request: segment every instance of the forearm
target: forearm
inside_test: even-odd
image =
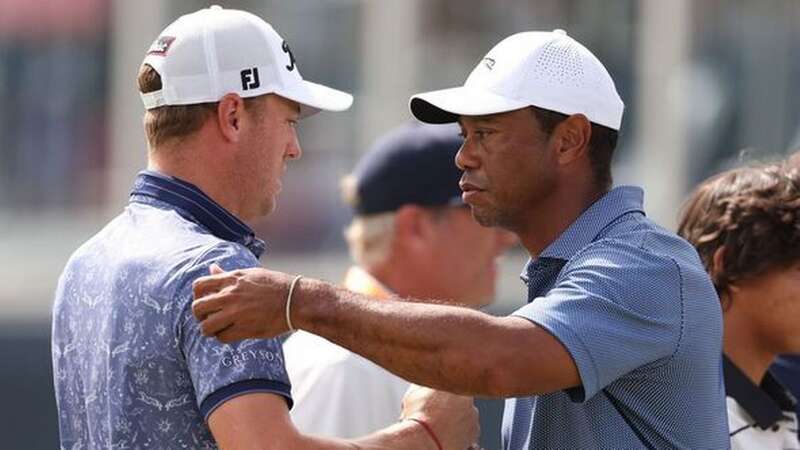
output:
[[[522,317],[496,317],[463,307],[396,301],[377,301],[321,281],[303,278],[287,298],[291,280],[288,275],[263,269],[251,269],[203,277],[195,282],[193,312],[198,319],[204,336],[216,336],[221,342],[232,342],[246,338],[278,336],[293,326],[322,336],[372,360],[403,378],[418,384],[460,394],[507,397],[547,393],[578,385],[580,381],[578,370],[566,347],[545,329]]]
[[[509,330],[507,323],[501,319],[471,309],[446,305],[422,304],[407,302],[379,302],[326,283],[303,279],[296,292],[292,312],[295,325],[324,337],[372,360],[403,378],[415,383],[461,394],[495,396],[499,385],[492,380],[495,370],[510,349],[508,344],[515,330]]]
[[[402,421],[360,439],[350,440],[317,437],[303,434],[291,421],[284,400],[273,394],[255,393],[236,397],[224,403],[211,414],[208,424],[218,445],[223,449],[280,450],[284,449],[315,450],[435,450],[436,446],[426,431],[413,421]]]

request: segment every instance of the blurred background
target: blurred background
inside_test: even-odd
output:
[[[626,105],[620,144],[615,157],[615,182],[644,185],[649,215],[672,229],[683,197],[702,178],[738,162],[778,158],[798,146],[800,134],[800,3],[794,0],[669,0],[526,0],[484,1],[480,0],[245,0],[216,2],[225,7],[246,9],[267,19],[291,45],[303,77],[352,92],[357,100],[348,113],[317,115],[299,125],[304,157],[290,166],[277,212],[255,227],[270,249],[262,262],[269,267],[339,281],[349,263],[341,232],[349,217],[335,187],[374,138],[410,118],[406,104],[411,93],[461,84],[477,62],[499,40],[518,31],[562,28],[593,51],[607,66]],[[70,253],[122,209],[135,174],[145,166],[146,149],[141,125],[142,109],[134,79],[145,52],[162,28],[180,15],[212,4],[195,0],[0,0],[0,262],[0,393],[8,406],[0,409],[5,448],[47,449],[57,447],[57,423],[50,368],[49,315],[56,280]],[[525,301],[524,287],[518,277],[527,256],[517,248],[503,260],[498,301],[489,311],[507,314]],[[482,444],[489,449],[498,448],[499,402],[481,401],[484,420]]]

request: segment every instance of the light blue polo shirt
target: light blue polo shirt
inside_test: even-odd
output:
[[[643,211],[643,192],[639,187],[616,187],[589,208],[536,259],[530,260],[522,277],[528,286],[529,303],[513,313],[546,329],[564,345],[576,363],[582,383],[578,387],[544,395],[507,400],[503,423],[503,448],[507,450],[540,449],[629,449],[650,448],[723,449],[729,446],[722,366],[722,316],[717,294],[692,245],[647,219]]]
[[[224,402],[239,395],[255,392],[269,392],[285,397],[291,405],[289,381],[284,366],[283,351],[278,340],[245,340],[228,345],[203,336],[191,310],[193,280],[208,273],[213,262],[228,270],[259,266],[258,257],[264,250],[264,243],[245,225],[192,184],[154,172],[143,172],[137,177],[128,207],[72,255],[58,283],[53,313],[52,358],[62,448],[132,448],[179,449],[217,448],[206,422],[210,414]]]

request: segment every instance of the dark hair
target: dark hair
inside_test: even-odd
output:
[[[589,157],[596,185],[605,189],[611,186],[612,182],[611,165],[613,154],[617,144],[618,136],[618,131],[592,122],[591,125],[591,135],[589,145]],[[531,109],[539,124],[543,132],[549,137],[557,125],[568,118],[570,116],[564,114],[533,106],[529,109]]]
[[[784,163],[740,168],[727,171],[710,178],[697,187],[684,205],[679,222],[678,234],[695,246],[705,267],[710,274],[715,287],[723,302],[723,307],[727,307],[726,293],[730,284],[738,280],[756,277],[773,268],[785,266],[800,259],[800,167]],[[714,267],[714,254],[719,248],[724,248],[721,267]]]
[[[158,107],[147,111],[144,117],[144,123],[145,133],[150,147],[154,148],[171,140],[185,137],[199,130],[207,118],[211,117],[217,112],[218,102],[210,102],[188,105],[172,105]],[[145,64],[140,68],[137,81],[140,93],[148,93],[162,89],[162,81],[159,73],[149,65]],[[245,108],[250,109],[262,96],[244,99]]]

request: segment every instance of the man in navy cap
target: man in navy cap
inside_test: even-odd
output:
[[[411,124],[399,128],[379,139],[342,183],[342,193],[355,215],[345,234],[355,264],[347,273],[344,284],[348,289],[382,300],[400,297],[422,298],[479,307],[494,299],[497,256],[516,240],[513,234],[503,230],[481,227],[471,216],[469,209],[463,202],[458,184],[462,172],[454,165],[454,159],[463,141],[458,135],[458,127]],[[321,435],[349,438],[373,432],[395,422],[399,405],[409,383],[362,357],[311,333],[298,330],[284,345],[287,371],[291,380],[295,405],[291,412],[293,420],[302,431]]]

